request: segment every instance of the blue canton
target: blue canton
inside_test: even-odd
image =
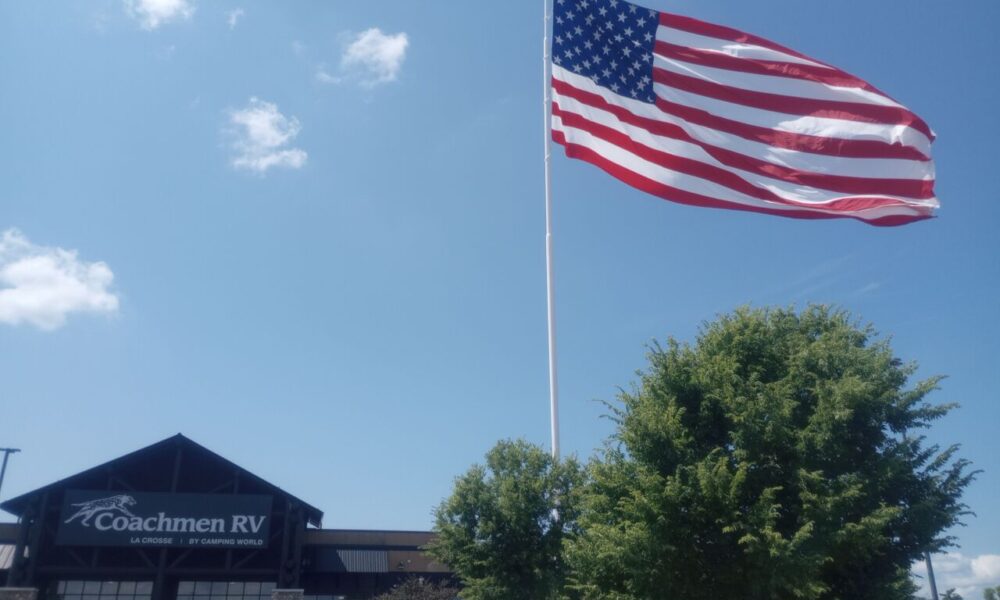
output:
[[[654,102],[652,74],[654,45],[659,16],[659,12],[620,0],[554,0],[552,55],[553,63],[582,76],[588,77],[597,84],[623,96],[650,103]]]

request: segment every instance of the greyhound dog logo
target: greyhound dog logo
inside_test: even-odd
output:
[[[79,517],[83,517],[79,524],[85,526],[89,526],[89,520],[98,513],[113,511],[118,511],[129,517],[137,517],[127,508],[136,504],[136,500],[131,496],[127,495],[117,495],[111,497],[84,502],[71,504],[74,507],[79,507],[76,513],[63,522],[68,523]]]

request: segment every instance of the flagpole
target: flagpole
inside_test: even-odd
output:
[[[558,386],[556,358],[556,346],[553,271],[552,201],[551,196],[551,69],[549,35],[551,28],[551,0],[543,0],[544,10],[543,56],[544,152],[545,215],[546,233],[545,237],[546,255],[546,268],[548,351],[550,405],[551,445],[552,456],[558,460],[560,454],[559,443]]]
[[[935,577],[931,560],[931,556],[930,552],[925,552],[925,562],[931,594],[931,600],[939,600]]]

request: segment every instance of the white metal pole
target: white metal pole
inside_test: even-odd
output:
[[[559,437],[558,390],[556,355],[556,345],[553,273],[553,248],[551,182],[550,164],[551,156],[551,68],[549,38],[551,23],[551,0],[543,0],[544,8],[543,60],[544,144],[544,178],[545,184],[546,252],[547,305],[549,378],[551,435],[551,450],[554,458],[559,458],[560,452]]]
[[[931,600],[939,600],[935,577],[931,560],[931,556],[930,552],[925,552],[925,562],[931,594]]]

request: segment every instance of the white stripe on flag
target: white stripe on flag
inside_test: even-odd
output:
[[[744,170],[732,168],[717,160],[702,148],[694,144],[653,134],[646,130],[623,122],[611,113],[585,105],[572,98],[561,96],[555,92],[554,102],[558,109],[580,115],[588,121],[622,132],[633,141],[658,151],[693,160],[721,169],[727,170],[748,184],[765,189],[791,202],[827,203],[852,194],[839,193],[764,176]],[[895,196],[891,196],[904,201],[914,199]],[[890,194],[878,194],[883,197]]]
[[[733,56],[744,58],[801,64],[826,68],[823,64],[751,44],[741,43],[700,35],[661,25],[656,37],[677,45],[715,51]]]
[[[693,64],[662,56],[654,53],[654,65],[671,72],[692,77],[719,84],[763,92],[797,97],[858,103],[903,108],[898,103],[877,93],[855,87],[841,87],[800,79],[768,75],[762,75]]]
[[[828,209],[821,205],[811,206],[799,206],[765,201],[745,195],[701,178],[694,177],[665,168],[581,130],[563,127],[561,118],[553,117],[553,130],[566,134],[570,143],[580,145],[590,149],[606,159],[619,165],[626,165],[628,170],[648,179],[686,192],[745,206],[789,212],[820,212],[831,215],[856,216],[867,220],[894,214],[903,214],[915,216],[926,214],[922,207],[903,204],[887,207],[845,212],[841,210]]]
[[[658,83],[653,86],[658,96],[668,101],[701,110],[736,121],[781,132],[797,133],[828,138],[872,140],[912,147],[926,155],[930,154],[931,142],[923,133],[905,125],[888,125],[830,118],[788,114],[745,106],[696,94]]]
[[[575,74],[555,65],[552,72],[555,78],[577,89],[599,96],[609,103],[621,106],[636,116],[679,126],[695,139],[713,146],[724,148],[777,165],[799,170],[853,177],[885,177],[891,173],[897,178],[930,180],[934,178],[933,162],[901,159],[865,158],[853,158],[813,154],[768,145],[688,122],[662,111],[651,104],[619,96],[589,79]],[[558,92],[554,91],[555,98],[560,98]]]

